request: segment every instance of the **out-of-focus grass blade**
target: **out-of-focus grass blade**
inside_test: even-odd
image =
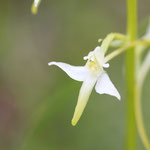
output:
[[[72,84],[66,84],[65,86],[61,87],[52,95],[48,96],[45,101],[43,99],[43,103],[39,105],[38,109],[37,107],[35,113],[31,116],[27,130],[25,133],[24,137],[20,140],[20,145],[18,149],[21,150],[30,150],[30,147],[32,150],[32,143],[36,137],[37,136],[42,132],[44,128],[47,123],[56,112],[60,112],[63,107],[65,107],[65,104],[70,101],[70,97],[72,97],[72,93],[74,90]]]

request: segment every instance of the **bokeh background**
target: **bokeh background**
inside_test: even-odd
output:
[[[90,51],[94,49],[98,44],[98,38],[103,38],[110,32],[118,32],[125,33],[126,29],[126,1],[124,0],[68,0],[43,0],[41,4],[37,15],[33,16],[30,11],[32,0],[0,0],[0,149],[3,150],[122,150],[125,148],[126,126],[125,109],[126,111],[125,88],[125,55],[123,54],[110,62],[111,67],[107,71],[111,79],[122,96],[122,101],[118,101],[113,97],[106,95],[99,95],[93,90],[92,94],[82,117],[76,127],[71,126],[71,120],[77,100],[78,94],[81,84],[71,79],[62,71],[56,67],[50,67],[46,64],[50,61],[59,61],[68,63],[74,65],[84,65],[85,63],[82,58]],[[149,98],[150,78],[147,77],[143,92],[143,98],[142,105],[147,132],[150,136],[150,112],[149,108],[150,102]],[[150,13],[150,0],[139,0],[139,21],[142,22],[147,18]],[[145,150],[137,135],[139,150]]]

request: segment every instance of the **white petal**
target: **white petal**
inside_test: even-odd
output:
[[[68,76],[69,76],[73,79],[79,81],[84,81],[87,76],[89,72],[87,68],[84,66],[72,66],[68,64],[60,62],[51,62],[47,64],[50,65],[48,66],[54,65],[58,66],[60,68],[68,74]]]
[[[112,96],[114,96],[118,98],[120,101],[120,94],[119,93],[111,81],[109,77],[106,72],[103,72],[99,78],[95,88],[97,93],[102,94],[108,94]]]
[[[95,84],[97,80],[97,76],[94,74],[92,73],[91,72],[83,83],[79,93],[78,101],[76,106],[72,121],[72,125],[75,126],[78,121],[79,120],[81,116],[88,101],[90,95]]]
[[[101,66],[105,65],[104,64],[104,52],[101,47],[97,46],[94,51],[94,52],[96,59]]]

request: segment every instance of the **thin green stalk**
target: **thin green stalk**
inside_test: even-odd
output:
[[[145,130],[143,120],[141,106],[141,88],[137,83],[136,88],[136,100],[135,107],[135,111],[137,126],[138,131],[142,141],[146,150],[150,150],[150,146],[149,142],[148,137]]]
[[[132,48],[126,52],[126,65],[127,89],[127,131],[126,148],[128,150],[136,150],[136,124],[134,108],[135,92],[135,81],[136,83],[135,76],[135,53],[134,46],[132,50]],[[136,40],[137,34],[137,0],[127,0],[127,35],[130,43],[131,42],[135,40]]]
[[[105,64],[106,63],[112,59],[119,55],[123,52],[132,49],[130,50],[135,50],[130,48],[141,45],[143,46],[144,45],[150,45],[150,41],[142,41],[138,40],[133,42],[129,44],[128,44],[123,47],[119,48],[115,50],[111,53],[107,55],[106,56],[104,62],[105,60]]]
[[[141,58],[140,60],[141,54],[140,56],[137,50],[136,54],[137,55],[136,59],[136,63],[140,66],[137,67],[137,74],[136,81],[137,79],[136,88],[136,96],[135,111],[137,126],[138,132],[142,142],[143,142],[143,144],[146,150],[150,150],[150,144],[147,133],[146,134],[146,130],[144,126],[144,121],[142,113],[141,98],[142,96],[141,95],[144,82],[145,78],[146,77],[148,72],[150,68],[150,63],[149,61],[150,57],[150,53],[149,51],[143,62],[141,64]],[[140,46],[139,48],[141,48]]]

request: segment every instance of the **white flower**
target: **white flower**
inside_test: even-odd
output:
[[[104,68],[108,68],[110,64],[106,64],[104,61],[104,53],[100,46],[96,47],[94,51],[92,51],[88,54],[89,55],[84,57],[84,60],[87,60],[87,62],[85,66],[72,66],[68,64],[60,62],[51,62],[47,64],[50,65],[55,65],[62,69],[64,71],[73,79],[79,81],[83,81],[83,83],[80,90],[78,100],[73,117],[72,121],[72,125],[76,125],[76,124],[80,118],[88,101],[90,95],[95,84],[96,84],[95,89],[97,93],[102,94],[108,94],[117,97],[120,101],[120,95],[107,74],[103,69]]]

